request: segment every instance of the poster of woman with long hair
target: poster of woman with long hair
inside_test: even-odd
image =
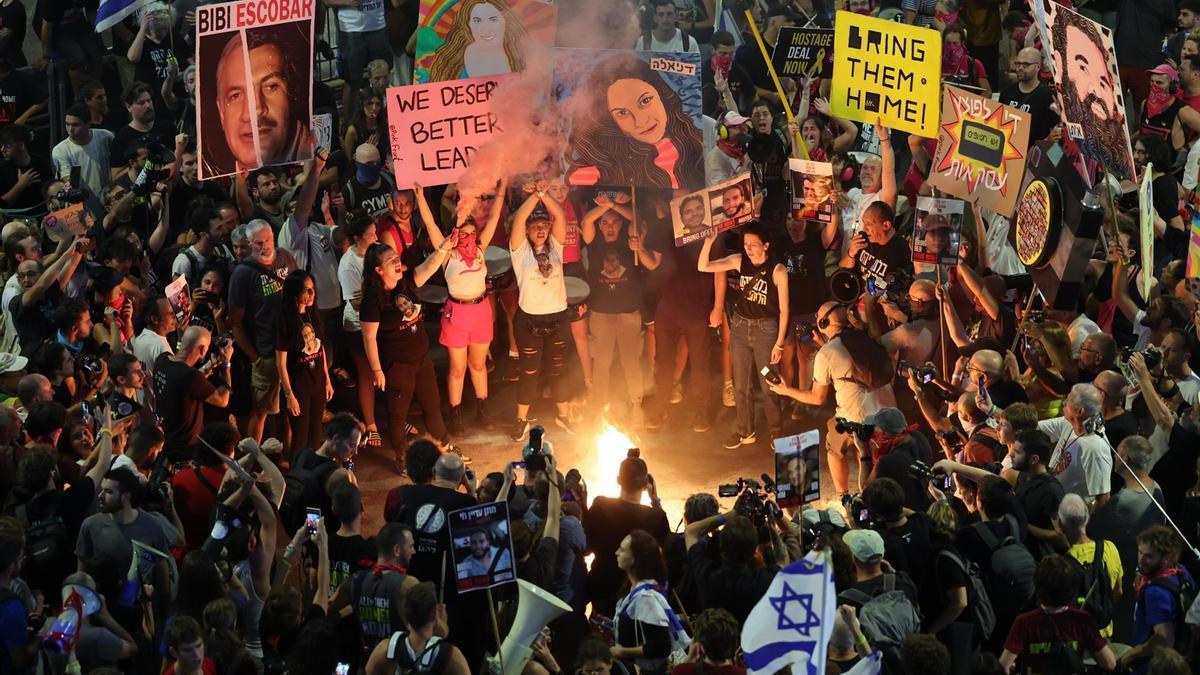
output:
[[[416,83],[427,83],[520,72],[525,69],[529,49],[533,44],[554,45],[558,9],[555,5],[544,0],[422,0],[420,8],[415,69]]]
[[[605,50],[556,49],[553,92],[566,123],[563,163],[569,185],[633,186],[695,190],[705,187],[702,138],[700,66],[698,54],[637,52]]]

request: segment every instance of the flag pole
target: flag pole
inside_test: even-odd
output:
[[[771,56],[768,52],[750,11],[748,8],[745,12],[748,25],[754,37],[782,104],[789,124],[795,124],[795,117],[776,71],[772,62]],[[798,145],[805,160],[810,160],[811,158],[801,136],[798,131],[794,135],[793,142]]]

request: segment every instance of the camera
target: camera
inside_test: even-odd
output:
[[[537,425],[529,429],[529,441],[522,453],[522,458],[525,463],[525,468],[528,473],[532,474],[545,471],[546,465],[545,459],[546,455],[544,440],[544,427]]]
[[[951,451],[956,453],[962,450],[966,441],[957,429],[937,430],[937,436]]]
[[[718,495],[724,497],[738,496],[734,506],[734,511],[748,518],[756,528],[761,528],[767,524],[769,519],[779,516],[779,508],[775,503],[767,500],[766,495],[775,493],[775,483],[767,474],[762,474],[762,484],[751,478],[739,478],[735,484],[724,484],[719,486]],[[769,536],[764,538],[760,531],[760,540],[768,540]]]
[[[909,474],[914,478],[918,480],[931,482],[936,486],[944,490],[950,488],[952,477],[948,474],[944,475],[934,474],[930,466],[920,460],[915,460],[908,468]]]
[[[1157,347],[1151,346],[1140,352],[1143,356],[1144,361],[1147,369],[1151,371],[1157,369],[1162,362],[1162,353]],[[1121,353],[1123,361],[1128,362],[1134,353],[1139,353],[1131,347],[1125,347]]]
[[[94,376],[100,374],[103,368],[103,364],[102,360],[99,356],[92,354],[81,354],[79,365],[81,369],[89,376]]]
[[[897,367],[897,375],[903,378],[907,378],[910,373],[917,378],[920,382],[928,384],[933,381],[936,376],[936,371],[933,366],[928,364],[915,366],[910,364],[903,360],[899,360]]]
[[[88,196],[88,189],[81,187],[69,187],[59,190],[52,198],[60,203],[67,204],[81,203],[85,202]]]
[[[874,425],[870,424],[851,422],[844,418],[840,417],[835,417],[835,431],[844,434],[852,434],[865,441],[873,435],[874,431]]]
[[[853,519],[857,523],[860,528],[869,528],[871,525],[871,518],[861,494],[847,494],[842,497],[842,505],[849,517]]]
[[[564,501],[569,501],[584,502],[587,492],[586,483],[578,469],[572,468],[567,473],[564,478],[564,489],[562,497]]]

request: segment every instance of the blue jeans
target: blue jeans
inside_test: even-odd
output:
[[[733,312],[729,318],[733,372],[737,418],[736,432],[744,436],[754,432],[754,421],[753,388],[756,384],[761,388],[765,413],[770,434],[778,434],[781,430],[781,413],[778,397],[771,392],[765,379],[760,373],[760,369],[771,364],[771,352],[778,336],[778,322],[777,318],[765,319],[748,319]]]

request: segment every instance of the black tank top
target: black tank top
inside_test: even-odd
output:
[[[354,611],[359,623],[361,636],[364,649],[372,649],[378,642],[389,639],[395,630],[405,625],[400,612],[402,608],[394,605],[393,600],[408,575],[394,571],[377,575],[371,569],[358,572],[353,578],[354,602]]]
[[[779,309],[778,291],[771,276],[776,263],[769,254],[763,264],[759,266],[753,265],[748,256],[743,253],[739,273],[739,282],[734,302],[734,312],[745,319],[778,319]]]

